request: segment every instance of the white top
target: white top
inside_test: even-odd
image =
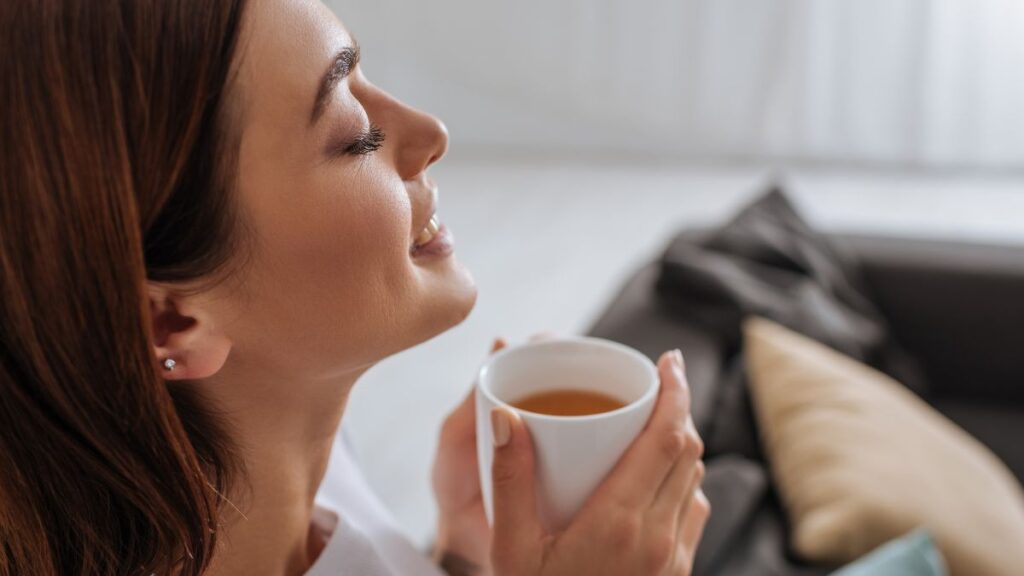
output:
[[[354,458],[343,429],[334,443],[326,474],[317,494],[314,520],[320,525],[329,528],[333,523],[334,529],[320,555],[305,576],[446,576],[429,558],[401,534],[396,522],[369,486]]]

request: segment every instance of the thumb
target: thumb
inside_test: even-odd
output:
[[[494,456],[492,470],[493,502],[494,517],[492,551],[494,562],[508,568],[532,557],[530,551],[544,535],[537,512],[537,498],[535,484],[535,464],[532,443],[529,433],[520,417],[512,411],[502,408],[494,408],[491,412],[491,423],[494,442]]]

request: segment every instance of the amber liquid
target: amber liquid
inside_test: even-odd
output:
[[[536,413],[559,416],[577,416],[594,414],[612,411],[625,406],[626,403],[616,398],[597,392],[574,390],[552,390],[529,395],[509,404],[519,409]]]

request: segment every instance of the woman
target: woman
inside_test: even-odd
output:
[[[0,201],[0,574],[385,574],[390,570],[379,542],[346,524],[345,510],[326,510],[315,502],[351,386],[375,362],[441,333],[466,318],[476,299],[472,279],[454,257],[451,236],[435,217],[436,188],[425,171],[446,152],[447,132],[437,120],[400,103],[365,79],[354,40],[325,6],[314,0],[34,0],[0,5]],[[434,477],[440,512],[438,559],[450,573],[533,574],[687,574],[709,509],[701,492],[700,442],[689,421],[687,391],[678,354],[666,354],[659,363],[663,388],[652,421],[570,527],[562,534],[542,534],[533,512],[533,462],[528,433],[513,413],[492,414],[496,437],[494,530],[484,520],[476,478],[471,397],[450,416],[443,430]],[[424,557],[419,574],[437,571]],[[351,553],[326,555],[337,545]]]

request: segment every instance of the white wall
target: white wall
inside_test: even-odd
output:
[[[533,153],[629,153],[646,156],[734,159],[788,159],[865,164],[973,167],[1024,167],[1024,1],[1007,0],[327,0],[364,45],[367,75],[388,90],[443,117],[452,131],[457,150]]]

